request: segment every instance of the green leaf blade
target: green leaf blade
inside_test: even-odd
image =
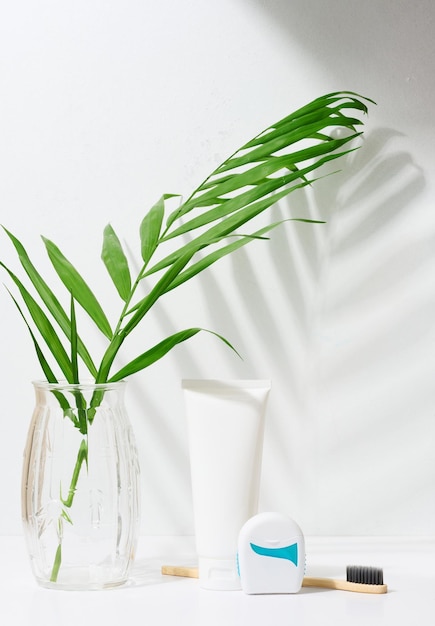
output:
[[[33,264],[22,243],[9,231],[3,227],[3,229],[11,241],[16,251],[21,264],[36,291],[52,317],[61,329],[68,339],[71,333],[71,327],[69,318],[56,296],[42,277]],[[92,376],[96,376],[97,370],[89,352],[79,336],[78,338],[78,354],[88,369]]]
[[[42,309],[15,274],[10,270],[0,261],[0,265],[6,270],[18,289],[25,305],[35,325],[51,352],[68,382],[72,382],[72,365],[67,353],[54,328],[50,321]]]
[[[288,188],[283,189],[265,197],[260,197],[266,195],[248,192],[250,195],[250,200],[255,200],[256,196],[261,198],[255,202],[246,203],[243,198],[235,198],[227,201],[234,205],[236,210],[226,217],[227,208],[219,213],[219,220],[205,232],[186,244],[176,252],[169,255],[150,268],[147,273],[150,274],[160,270],[174,262],[178,254],[192,252],[192,250],[198,250],[214,243],[224,237],[234,234],[235,231],[287,195],[292,191],[302,188],[315,181],[303,181]],[[270,185],[269,192],[280,186],[280,183],[275,181]],[[289,181],[302,177],[290,175],[285,180]],[[329,160],[336,157],[333,155],[329,155],[323,159]],[[305,173],[314,168],[314,167],[304,169]],[[182,225],[183,232],[189,232],[189,230],[185,231]],[[188,227],[188,223],[184,226]]]
[[[71,350],[72,377],[73,383],[78,384],[79,382],[78,355],[78,340],[76,318],[74,300],[73,296],[71,294],[71,336],[70,340]]]
[[[112,227],[109,223],[104,229],[103,238],[103,244],[101,256],[111,278],[122,300],[126,302],[129,297],[131,289],[131,276],[128,261],[123,249],[120,240]]]
[[[47,382],[53,383],[57,383],[58,381],[45,356],[33,332],[31,327],[24,314],[18,302],[11,292],[8,290],[9,295],[10,295],[22,318],[28,330],[32,340],[38,360]]]
[[[113,334],[110,325],[102,308],[91,290],[79,273],[67,259],[53,242],[43,237],[43,239],[48,255],[53,266],[59,277],[67,289],[86,312],[105,336],[110,340]]]
[[[175,346],[187,340],[197,334],[202,329],[198,328],[193,328],[187,330],[181,331],[169,337],[157,344],[152,348],[143,353],[131,361],[112,376],[109,380],[109,382],[116,382],[121,380],[148,367],[162,358]]]
[[[279,226],[288,221],[292,221],[316,224],[324,224],[325,222],[318,220],[313,220],[302,218],[289,218],[272,223],[261,229],[249,235],[241,235],[239,239],[216,250],[210,253],[178,275],[171,285],[172,290],[202,272],[221,259],[246,245],[254,240],[261,240],[268,239],[264,235]]]
[[[165,209],[165,200],[175,196],[175,194],[164,194],[152,208],[148,212],[143,219],[140,226],[141,253],[143,261],[146,266],[154,253],[158,244],[163,222]]]
[[[117,382],[150,366],[162,358],[176,346],[181,343],[189,339],[202,331],[210,333],[217,337],[238,354],[234,347],[223,337],[212,331],[201,328],[190,328],[176,333],[165,339],[130,362],[113,375],[108,382]]]

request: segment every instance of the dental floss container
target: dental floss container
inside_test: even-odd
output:
[[[291,518],[282,514],[271,512],[265,512],[250,518],[244,525],[239,533],[238,546],[238,566],[242,590],[247,594],[276,594],[297,593],[301,588],[305,570],[305,545],[303,533],[297,523]]]

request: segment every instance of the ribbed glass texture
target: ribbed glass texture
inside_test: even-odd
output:
[[[43,382],[34,382],[36,401],[24,455],[22,483],[22,511],[24,531],[34,575],[41,586],[60,589],[100,589],[120,585],[126,582],[135,552],[139,527],[139,469],[136,445],[124,403],[125,382],[96,385],[92,384],[50,384]]]

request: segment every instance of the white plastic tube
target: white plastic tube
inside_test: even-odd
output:
[[[191,473],[194,517],[200,586],[204,588],[225,590],[241,588],[236,562],[238,534],[247,520],[257,513],[263,442],[265,410],[271,383],[265,380],[183,380],[183,386],[188,427]]]

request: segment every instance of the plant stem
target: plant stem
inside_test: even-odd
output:
[[[57,582],[57,579],[62,559],[62,543],[60,542],[57,548],[55,557],[50,578],[51,583],[52,582]]]
[[[85,461],[87,466],[88,456],[88,446],[87,441],[83,439],[80,446],[77,457],[76,463],[74,468],[67,499],[61,499],[64,505],[69,508],[72,506],[82,465]]]
[[[129,310],[133,297],[140,282],[143,278],[148,263],[144,263],[139,272],[130,290],[130,292],[125,302],[113,334],[113,337],[102,358],[95,382],[98,383],[102,383],[107,382],[109,374],[110,368],[126,336],[122,331],[122,324]]]
[[[70,485],[67,499],[60,498],[63,504],[66,508],[71,508],[77,488],[77,484],[83,463],[85,461],[87,466],[88,450],[87,440],[83,439],[79,449]],[[62,559],[62,533],[59,533],[60,537],[53,564],[50,580],[52,582],[56,582],[61,565]],[[64,510],[59,518],[59,528],[63,527],[63,518],[72,523],[71,519],[67,513]]]

